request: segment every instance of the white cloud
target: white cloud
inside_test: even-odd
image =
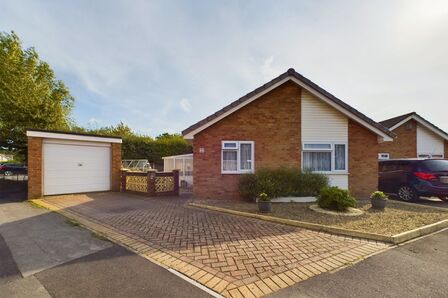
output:
[[[192,108],[191,104],[188,99],[184,98],[180,100],[179,104],[182,109],[183,110],[188,113],[190,112]]]

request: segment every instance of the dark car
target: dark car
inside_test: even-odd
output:
[[[379,189],[384,192],[389,194],[396,195],[403,201],[412,201],[421,196],[428,197],[438,197],[444,201],[448,201],[448,160],[440,159],[398,159],[394,160],[385,160],[379,162]]]
[[[27,167],[24,165],[19,164],[3,163],[4,164],[0,164],[0,174],[6,175],[7,176],[19,174],[27,174]]]

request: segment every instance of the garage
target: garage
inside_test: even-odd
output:
[[[79,134],[51,131],[27,130],[28,144],[28,198],[32,199],[46,195],[52,195],[106,191],[120,191],[121,146],[122,140],[117,137]]]

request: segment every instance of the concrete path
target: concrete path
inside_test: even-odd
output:
[[[109,242],[97,238],[91,232],[70,223],[62,216],[44,209],[34,207],[26,202],[13,202],[6,200],[0,200],[0,297],[107,297],[210,297],[207,293],[182,279],[163,268],[123,248]]]
[[[435,234],[387,251],[381,254],[372,257],[351,267],[332,273],[326,273],[276,293],[270,297],[382,297],[447,297],[448,289],[447,279],[448,275],[448,230]]]

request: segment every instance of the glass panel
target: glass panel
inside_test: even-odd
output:
[[[223,148],[231,148],[229,149],[233,148],[237,148],[237,143],[235,142],[226,142],[223,144]]]
[[[335,147],[335,170],[345,170],[346,168],[345,164],[346,162],[345,149],[345,145],[343,144],[336,144]]]
[[[304,144],[304,149],[331,149],[331,144]]]
[[[303,152],[303,169],[305,170],[318,171],[331,171],[331,152],[305,152],[307,151]]]
[[[191,159],[185,159],[185,176],[193,176],[193,160]]]
[[[240,169],[243,170],[251,170],[252,166],[252,159],[251,161],[252,155],[252,145],[250,144],[241,144],[240,147]]]
[[[237,150],[225,150],[222,152],[223,156],[223,171],[237,171]]]

